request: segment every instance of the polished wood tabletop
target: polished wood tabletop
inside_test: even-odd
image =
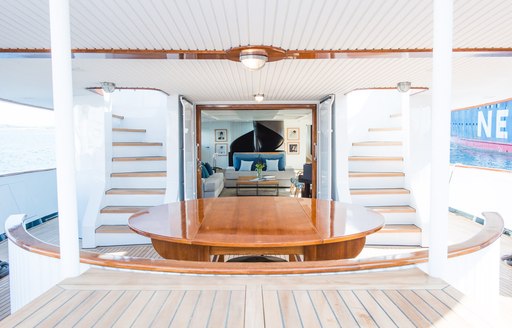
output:
[[[222,254],[221,247],[226,252],[236,250],[238,255],[255,251],[263,253],[275,253],[279,251],[306,253],[308,251],[300,248],[288,249],[284,248],[331,244],[354,240],[358,240],[358,249],[362,241],[364,246],[365,236],[381,229],[384,224],[383,216],[361,206],[332,201],[301,198],[271,197],[227,197],[192,200],[160,205],[135,214],[129,220],[129,225],[132,230],[151,239],[157,251],[165,245],[174,245],[175,251],[162,251],[164,258],[206,260],[206,254]],[[177,254],[177,252],[188,252],[186,245],[194,246],[217,247],[216,249],[198,249],[205,254],[197,257]],[[317,255],[310,255],[309,259],[320,259]],[[337,258],[344,255],[333,255],[326,258]],[[321,259],[326,259],[324,255]]]

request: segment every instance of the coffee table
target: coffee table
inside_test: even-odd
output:
[[[379,231],[384,224],[384,216],[361,206],[333,201],[301,198],[279,197],[227,197],[192,200],[160,205],[135,214],[129,218],[129,227],[137,233],[151,238],[155,250],[164,258],[168,259],[198,261],[209,261],[212,255],[261,255],[302,254],[305,261],[343,259],[356,257],[365,245],[366,235]]]
[[[256,191],[256,195],[258,196],[260,195],[259,191],[262,189],[266,190],[271,189],[275,189],[275,193],[270,196],[279,196],[279,181],[276,179],[263,179],[254,181],[256,178],[253,176],[242,176],[237,179],[236,186],[237,196],[241,196],[240,190],[255,189]],[[264,195],[266,194],[261,194]]]

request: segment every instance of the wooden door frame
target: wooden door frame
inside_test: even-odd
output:
[[[316,155],[317,151],[317,113],[318,103],[301,104],[294,104],[290,103],[288,104],[205,104],[195,105],[196,111],[196,138],[197,154],[196,152],[197,159],[201,158],[201,129],[202,127],[201,114],[203,110],[283,110],[306,109],[310,109],[312,113],[312,138],[311,142],[312,160],[312,197],[316,199],[317,181],[317,159]],[[197,197],[202,199],[202,183],[200,170],[198,170],[197,182],[198,190]]]

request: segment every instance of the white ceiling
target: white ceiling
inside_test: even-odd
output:
[[[298,50],[413,49],[432,48],[432,0],[344,0],[272,0],[262,1],[240,0],[193,0],[189,1],[149,0],[71,0],[71,47],[83,49],[220,50],[245,45],[269,45]],[[114,81],[118,86],[157,88],[171,94],[182,94],[195,101],[251,101],[254,94],[263,92],[270,101],[292,101],[317,100],[330,93],[342,94],[358,88],[391,87],[399,81],[411,81],[414,86],[431,87],[431,58],[410,58],[399,56],[395,58],[347,58],[318,60],[286,60],[267,64],[262,70],[253,72],[243,69],[239,63],[222,60],[103,59],[83,58],[73,60],[73,81],[75,95],[86,94],[85,87],[99,86],[99,81]],[[509,0],[454,0],[454,48],[512,48],[512,6]],[[454,61],[454,107],[510,97],[509,86],[512,73],[512,59],[508,57],[457,57]],[[19,49],[50,48],[48,0],[2,0],[0,4],[0,49]],[[0,98],[26,103],[51,107],[51,64],[49,59],[33,58],[10,58],[0,54]]]
[[[285,110],[202,110],[201,113],[203,122],[227,121],[238,122],[268,121],[276,121],[295,120],[305,119],[307,123],[311,123],[312,115],[312,111],[309,109],[287,109]]]

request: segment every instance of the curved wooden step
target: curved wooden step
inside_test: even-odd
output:
[[[383,156],[349,156],[348,159],[350,161],[403,161],[403,157]]]
[[[149,208],[149,206],[141,206],[137,207],[125,206],[107,206],[100,210],[100,213],[124,214],[127,213],[137,213],[137,212],[145,210]]]
[[[146,129],[142,129],[126,128],[112,128],[112,131],[115,132],[126,132],[141,133],[145,133],[146,131]]]
[[[132,230],[126,225],[103,225],[96,228],[95,232],[98,233],[110,233],[129,234],[134,234],[136,233]]]
[[[377,195],[402,194],[410,194],[410,191],[406,189],[400,188],[381,188],[377,189],[350,189],[350,194],[353,195]]]
[[[382,214],[387,213],[415,213],[416,209],[410,206],[405,205],[403,206],[365,206],[369,209],[373,210]]]
[[[158,195],[165,194],[165,189],[161,188],[151,188],[153,189],[148,188],[144,189],[145,188],[113,188],[106,191],[105,194],[110,195]]]
[[[167,172],[163,171],[150,171],[148,172],[125,172],[113,173],[112,172],[111,177],[165,177],[167,176]]]
[[[352,143],[352,146],[402,146],[402,142],[400,141],[365,141],[363,142],[356,142]]]
[[[113,163],[114,162],[131,161],[165,161],[167,157],[163,156],[144,156],[142,157],[116,157],[112,158]]]
[[[402,177],[406,175],[402,172],[349,172],[349,177],[358,178],[366,178],[385,177]]]
[[[369,128],[368,131],[371,132],[385,132],[396,131],[400,131],[403,129],[400,127],[392,127],[390,128]]]
[[[412,224],[389,224],[391,225],[386,224],[382,229],[377,232],[378,233],[421,233],[422,229]]]
[[[134,146],[138,147],[151,146],[161,146],[164,144],[161,142],[112,142],[112,146]]]

